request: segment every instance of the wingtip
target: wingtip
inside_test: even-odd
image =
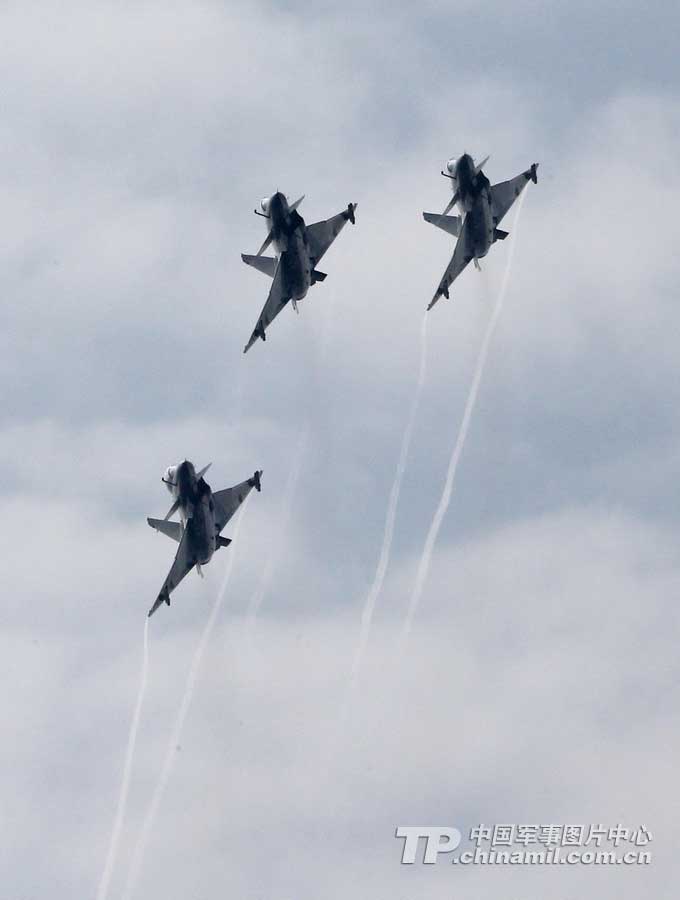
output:
[[[164,602],[170,607],[170,594],[164,589],[163,589],[152,606],[147,615],[147,618],[150,618],[162,604]]]
[[[431,310],[434,305],[444,296],[447,300],[450,299],[450,293],[448,289],[444,291],[439,290],[437,291],[427,307],[427,311]]]

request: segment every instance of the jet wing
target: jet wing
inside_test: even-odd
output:
[[[189,530],[185,529],[179,544],[175,559],[156,600],[149,612],[147,616],[151,616],[163,602],[169,603],[169,595],[194,566],[195,562],[189,551]]]
[[[537,164],[533,164],[529,169],[512,179],[494,185],[490,189],[492,212],[495,224],[498,225],[517,199],[530,180],[536,183],[537,179],[536,172]]]
[[[449,287],[453,282],[461,273],[471,260],[473,256],[469,249],[467,217],[463,222],[458,240],[451,260],[430,303],[427,308],[429,311],[438,301],[442,294],[448,298],[449,294]]]
[[[318,263],[334,241],[346,223],[351,220],[354,225],[354,212],[357,204],[349,204],[345,211],[329,219],[315,223],[306,227],[306,233],[310,258],[314,267]]]
[[[290,298],[285,295],[285,290],[283,270],[280,260],[274,274],[273,280],[267,300],[263,308],[254,330],[247,344],[244,349],[245,354],[258,338],[265,340],[265,330],[284,307],[289,302]]]
[[[260,492],[260,480],[262,472],[258,471],[249,479],[233,487],[213,493],[215,525],[219,534],[233,516],[254,486]]]

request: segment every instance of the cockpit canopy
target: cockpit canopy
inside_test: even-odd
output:
[[[177,485],[177,472],[178,466],[174,465],[169,467],[166,469],[162,479],[166,486],[169,492],[173,493],[173,488]]]

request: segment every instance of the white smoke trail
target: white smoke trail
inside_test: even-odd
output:
[[[234,434],[239,433],[243,412],[245,389],[245,384],[247,377],[246,367],[248,361],[241,357],[238,362],[237,368],[232,395],[230,401],[230,410],[227,416]]]
[[[115,816],[107,856],[97,892],[97,900],[105,900],[107,895],[118,849],[119,840],[126,809],[133,760],[142,706],[147,684],[148,666],[148,628],[149,620],[147,616],[144,623],[143,644],[143,656],[139,688],[129,732],[118,803]]]
[[[376,602],[382,589],[389,562],[397,509],[400,493],[426,373],[427,329],[427,314],[423,317],[420,334],[420,362],[416,389],[413,397],[405,430],[403,435],[399,457],[387,507],[382,544],[373,582],[366,598],[362,613],[359,636],[354,654],[350,678],[349,694],[352,692],[358,678],[368,639]]]
[[[331,730],[323,768],[327,774],[335,770],[335,761],[342,738],[345,733],[350,706],[358,681],[372,623],[376,603],[382,589],[389,563],[398,503],[426,374],[427,350],[427,326],[428,314],[423,317],[420,333],[420,360],[416,386],[402,440],[394,478],[387,505],[382,543],[374,578],[363,606],[358,638],[354,652],[350,674],[338,715]]]
[[[193,696],[196,682],[203,656],[218,616],[234,564],[234,550],[229,552],[227,567],[222,585],[201,636],[191,664],[185,689],[165,755],[163,766],[136,844],[122,899],[129,900],[135,892],[149,837],[153,828],[173,767],[184,724]],[[237,540],[243,517],[251,495],[249,493],[240,509],[233,533],[233,546],[237,546]]]
[[[498,297],[486,330],[479,353],[459,432],[453,449],[441,498],[429,529],[418,568],[414,587],[409,603],[400,638],[400,646],[402,649],[408,638],[429,570],[432,554],[443,519],[449,506],[458,465],[463,450],[480,385],[489,348],[502,308],[508,284],[517,238],[517,228],[524,197],[524,191],[519,200],[513,227],[513,237]]]
[[[287,480],[282,505],[281,530],[285,533],[290,517],[293,498],[299,477],[308,439],[309,426],[305,425],[300,435],[295,453],[294,461]],[[270,585],[272,574],[281,557],[282,543],[278,542],[278,553],[269,555],[259,583],[248,605],[246,630],[248,635],[251,634],[257,620],[262,602]]]
[[[324,314],[321,331],[321,336],[319,342],[319,349],[318,356],[322,361],[326,360],[329,347],[335,323],[335,306],[334,297],[331,292],[324,300]]]

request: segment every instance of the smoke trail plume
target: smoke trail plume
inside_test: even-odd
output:
[[[408,418],[402,441],[394,479],[388,501],[381,549],[373,581],[365,601],[362,613],[359,636],[355,650],[351,671],[349,692],[353,689],[358,678],[368,639],[376,602],[380,594],[389,563],[397,508],[403,479],[426,373],[427,339],[427,314],[423,317],[420,334],[420,361],[416,389],[412,400]]]
[[[97,900],[104,900],[107,896],[111,877],[115,863],[122,826],[125,815],[135,748],[141,711],[147,683],[148,667],[148,627],[149,619],[145,616],[143,638],[143,656],[139,687],[129,732],[118,803],[115,815],[107,856],[97,892]]]
[[[523,192],[519,199],[513,229],[513,238],[498,297],[491,317],[487,326],[479,352],[472,382],[465,407],[460,429],[452,451],[443,492],[428,532],[418,568],[414,587],[410,599],[400,638],[400,645],[402,649],[408,638],[429,570],[432,554],[443,519],[449,506],[458,465],[464,446],[470,423],[473,414],[489,348],[502,308],[508,284],[517,239],[517,228],[524,197]]]
[[[191,664],[183,697],[176,717],[159,779],[157,783],[133,853],[133,857],[123,895],[123,900],[130,900],[135,891],[143,862],[148,839],[152,831],[173,767],[176,756],[176,748],[180,741],[182,730],[193,696],[203,656],[218,616],[234,564],[234,551],[230,550],[224,579],[200,639]],[[243,517],[251,495],[249,493],[240,509],[233,533],[233,544],[237,546],[237,540]]]
[[[299,477],[308,439],[309,426],[305,425],[300,435],[296,449],[292,467],[288,477],[282,503],[281,530],[285,533],[290,517],[293,498]],[[270,585],[272,574],[281,557],[282,544],[278,543],[278,552],[269,555],[259,583],[248,605],[246,630],[250,634],[256,622],[262,602]]]
[[[359,632],[353,656],[350,674],[337,718],[331,730],[323,766],[324,772],[329,773],[335,769],[334,761],[345,730],[351,702],[357,685],[368,640],[376,603],[382,589],[389,563],[399,497],[426,375],[427,347],[427,313],[423,318],[420,333],[420,359],[416,386],[403,435],[394,478],[388,500],[381,548],[373,580],[363,606]]]

